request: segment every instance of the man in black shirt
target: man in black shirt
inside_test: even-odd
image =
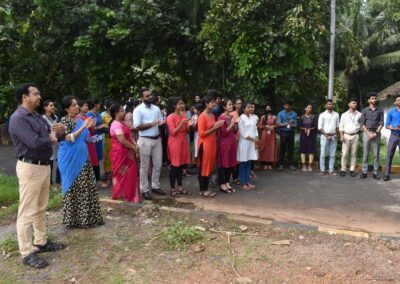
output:
[[[41,97],[37,86],[33,83],[26,83],[17,88],[16,97],[20,104],[18,108],[12,115],[10,119],[9,129],[10,135],[16,150],[17,164],[16,171],[19,182],[19,204],[17,222],[17,234],[20,253],[23,258],[23,263],[34,268],[42,268],[47,266],[48,262],[37,255],[37,253],[59,250],[65,249],[65,245],[46,240],[46,216],[45,211],[48,203],[50,182],[50,158],[52,154],[52,143],[57,143],[56,132],[64,132],[65,128],[60,124],[55,124],[50,130],[42,116],[38,114],[35,110],[40,104]],[[32,245],[32,236],[31,227],[33,227],[34,235],[34,241]]]
[[[361,124],[364,131],[363,136],[363,154],[362,173],[360,178],[367,178],[369,153],[372,145],[373,149],[374,162],[373,165],[373,178],[379,180],[380,178],[378,174],[379,162],[379,157],[381,134],[381,130],[384,124],[384,113],[382,109],[376,105],[378,104],[377,97],[377,93],[373,92],[368,94],[369,106],[362,110]]]

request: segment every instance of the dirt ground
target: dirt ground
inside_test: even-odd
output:
[[[102,203],[105,223],[102,227],[85,230],[67,230],[60,224],[61,216],[60,212],[51,212],[48,217],[50,237],[69,245],[66,251],[42,254],[49,261],[50,266],[42,270],[34,270],[22,265],[17,254],[0,256],[0,283],[209,283],[400,283],[400,242],[375,239],[368,239],[306,231],[299,231],[268,226],[262,227],[242,226],[230,223],[216,223],[200,219],[186,220],[188,226],[196,226],[200,229],[205,229],[202,239],[180,251],[169,249],[159,237],[161,232],[181,219],[160,214],[156,207],[136,210]],[[9,224],[0,229],[0,234],[12,234]]]

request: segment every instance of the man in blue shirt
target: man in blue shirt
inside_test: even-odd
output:
[[[395,107],[391,109],[387,115],[385,127],[390,130],[391,130],[391,134],[389,139],[387,151],[387,158],[385,174],[383,180],[386,181],[390,180],[391,167],[394,155],[398,147],[400,147],[400,95],[396,95],[394,99],[394,105]]]
[[[140,92],[141,96],[143,102],[133,111],[133,128],[139,132],[138,144],[140,155],[140,190],[144,199],[150,200],[152,197],[149,191],[148,184],[148,168],[151,159],[153,165],[152,170],[152,192],[158,194],[165,195],[165,192],[160,189],[160,181],[159,181],[162,163],[162,144],[159,129],[159,125],[163,125],[165,122],[163,119],[159,108],[151,103],[153,102],[151,91],[146,88],[142,88]]]
[[[284,162],[286,151],[287,153],[287,158],[290,170],[297,170],[293,163],[294,149],[295,130],[297,126],[297,114],[292,110],[292,106],[293,102],[290,100],[284,101],[284,110],[278,113],[277,124],[279,130],[280,136],[280,154],[279,161],[280,165],[278,169],[283,170],[284,166]]]

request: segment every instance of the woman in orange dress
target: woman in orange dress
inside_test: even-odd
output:
[[[181,194],[191,194],[182,188],[182,180],[184,167],[190,163],[190,151],[189,142],[187,138],[187,135],[192,122],[186,117],[185,111],[181,111],[184,109],[184,101],[180,98],[175,97],[170,100],[169,106],[171,108],[168,112],[170,113],[167,118],[168,134],[168,141],[167,152],[170,163],[170,167],[169,174],[171,190],[171,196],[175,197]],[[177,183],[177,188],[175,188],[175,183]]]
[[[197,165],[199,169],[199,176],[200,194],[204,197],[213,197],[217,194],[208,189],[209,182],[209,178],[215,167],[216,160],[217,148],[216,132],[219,127],[225,122],[221,120],[216,122],[212,110],[215,106],[215,99],[212,95],[207,95],[203,98],[205,105],[205,110],[201,114],[198,119],[198,150]]]

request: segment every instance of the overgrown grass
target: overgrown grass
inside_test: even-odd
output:
[[[16,236],[17,235],[8,235],[7,238],[0,242],[0,249],[4,251],[5,253],[9,253],[18,251],[18,242]]]
[[[189,245],[195,242],[204,238],[204,234],[200,231],[193,227],[187,225],[187,223],[183,221],[179,221],[170,227],[164,229],[160,234],[159,238],[169,249],[174,250],[183,250]]]
[[[18,181],[16,177],[15,176],[11,176],[0,173],[0,206],[8,206],[18,201],[19,197],[18,186]]]
[[[18,181],[16,177],[7,175],[0,173],[0,207],[5,207],[0,209],[0,221],[17,212],[18,209],[19,199]],[[57,191],[50,188],[49,195],[49,201],[47,209],[51,211],[55,211],[61,208],[63,199],[62,194]]]

